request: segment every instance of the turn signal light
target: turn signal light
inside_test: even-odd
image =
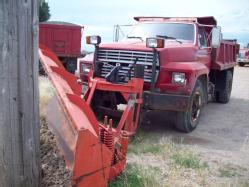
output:
[[[86,39],[86,43],[89,44],[97,45],[101,43],[101,37],[99,36],[87,36]]]
[[[147,38],[146,41],[146,47],[151,48],[164,48],[164,39],[158,38]]]

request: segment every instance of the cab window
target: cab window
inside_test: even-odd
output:
[[[207,43],[206,39],[205,30],[203,27],[200,27],[199,30],[198,38],[198,42],[200,47],[207,47]]]

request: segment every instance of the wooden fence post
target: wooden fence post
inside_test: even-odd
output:
[[[39,112],[38,103],[39,99],[38,94],[38,28],[39,24],[38,19],[38,5],[37,0],[1,0],[0,3],[0,186],[7,187],[20,187],[39,186],[40,179],[39,150]]]

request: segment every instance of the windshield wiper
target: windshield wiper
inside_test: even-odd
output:
[[[174,37],[169,36],[165,35],[156,35],[156,37],[165,39],[169,39],[174,40],[181,44],[183,43]]]
[[[127,36],[127,38],[132,39],[140,39],[141,41],[145,41],[141,38],[143,37],[135,36]]]

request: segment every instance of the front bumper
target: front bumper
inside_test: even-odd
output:
[[[143,107],[147,110],[158,110],[177,111],[187,111],[188,109],[189,104],[190,100],[190,96],[184,95],[171,94],[167,94],[157,93],[149,91],[144,91],[143,98]]]
[[[242,58],[238,58],[237,60],[238,64],[240,62],[246,63],[249,63],[249,59]]]

